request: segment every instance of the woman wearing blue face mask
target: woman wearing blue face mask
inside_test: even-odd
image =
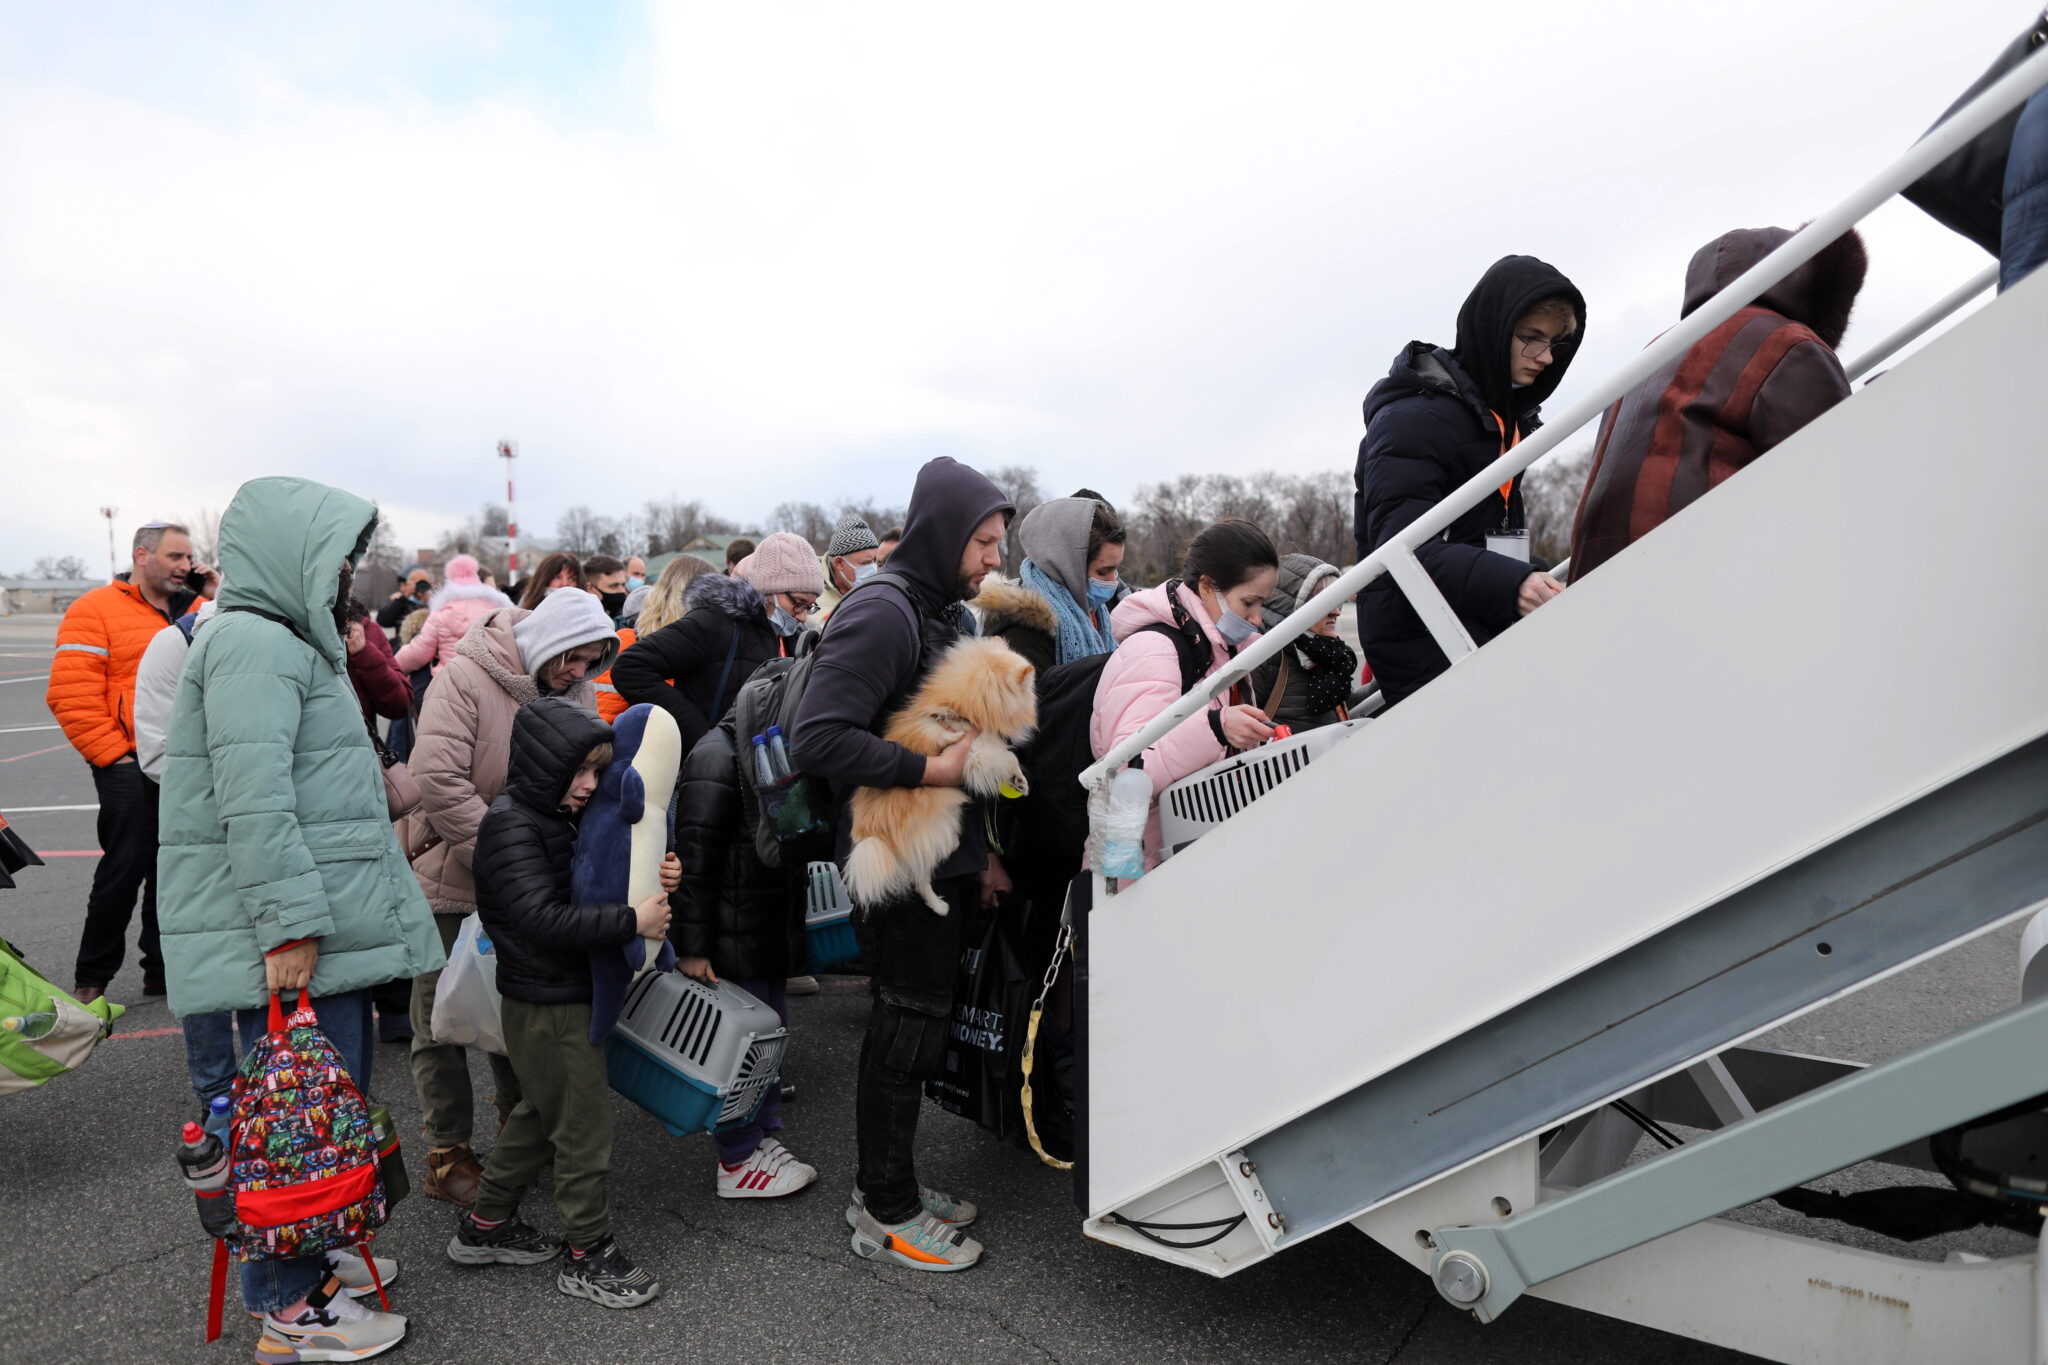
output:
[[[793,534],[767,536],[745,564],[746,576],[703,573],[691,581],[685,596],[685,615],[638,640],[620,656],[611,673],[614,684],[628,705],[645,702],[661,706],[677,719],[686,752],[729,711],[741,686],[760,664],[794,651],[794,636],[803,629],[824,586],[819,563],[808,542]]]
[[[1213,672],[1258,638],[1265,603],[1277,583],[1279,556],[1265,532],[1246,520],[1228,520],[1205,527],[1190,543],[1182,576],[1128,597],[1111,612],[1111,627],[1120,644],[1098,681],[1090,734],[1093,752],[1098,758],[1176,702],[1183,693],[1181,644],[1151,626],[1165,625],[1208,661],[1202,676]],[[1232,754],[1264,743],[1273,733],[1269,718],[1253,702],[1242,680],[1144,751],[1144,767],[1156,792]],[[1160,828],[1155,805],[1145,836],[1146,866],[1156,862]]]
[[[987,581],[972,603],[981,616],[983,634],[1002,638],[1040,670],[1114,650],[1117,641],[1110,628],[1110,606],[1120,587],[1119,572],[1125,553],[1125,529],[1114,512],[1094,499],[1071,497],[1041,503],[1022,519],[1016,533],[1025,555],[1018,583]]]

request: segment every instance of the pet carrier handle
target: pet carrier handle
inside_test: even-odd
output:
[[[289,1026],[282,1010],[281,999],[277,992],[272,992],[270,996],[268,1026],[269,1032],[282,1032]],[[311,1016],[315,1013],[310,998],[309,987],[301,987],[299,993],[299,1001],[293,1012],[293,1018],[302,1012]]]

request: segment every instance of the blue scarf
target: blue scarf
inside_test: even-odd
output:
[[[1087,611],[1076,601],[1072,593],[1027,558],[1021,565],[1020,582],[1049,601],[1058,622],[1056,662],[1062,664],[1116,650],[1116,642],[1108,624],[1108,607],[1102,610],[1102,624],[1098,626]]]

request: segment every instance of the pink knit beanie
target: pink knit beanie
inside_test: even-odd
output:
[[[789,532],[777,532],[763,539],[752,555],[747,577],[762,594],[789,593],[823,594],[824,589],[823,573],[817,553],[806,539]]]
[[[446,583],[480,587],[479,563],[475,557],[467,554],[459,554],[448,561],[445,570],[445,579]]]

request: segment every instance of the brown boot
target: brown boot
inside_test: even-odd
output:
[[[465,1208],[473,1208],[483,1172],[482,1164],[465,1143],[453,1147],[431,1149],[427,1155],[425,1191],[429,1197]]]
[[[104,996],[106,987],[102,984],[79,983],[72,988],[71,996],[82,1005],[88,1005]]]

